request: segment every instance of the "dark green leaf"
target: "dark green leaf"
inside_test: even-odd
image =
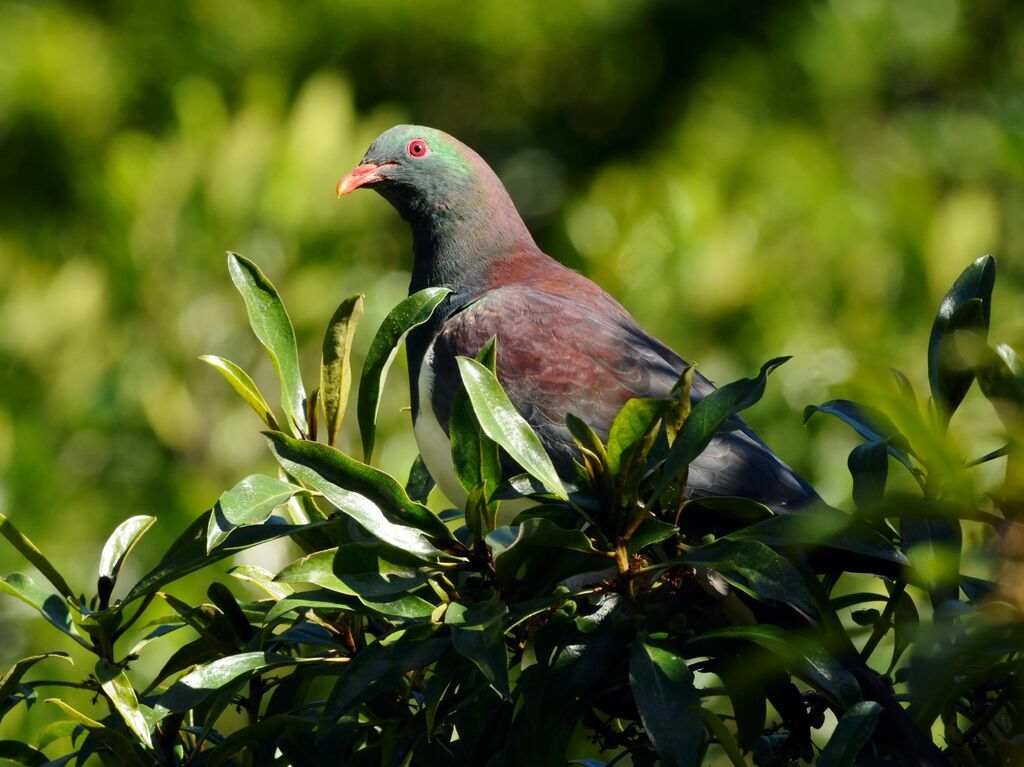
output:
[[[330,320],[323,340],[320,382],[320,399],[324,411],[328,445],[333,445],[345,413],[351,384],[351,373],[350,356],[355,331],[363,312],[363,294],[357,294],[344,299]]]
[[[914,601],[906,591],[901,591],[898,596],[896,606],[893,615],[893,652],[889,668],[890,674],[902,655],[911,645],[915,641],[919,624],[919,615]]]
[[[861,692],[857,681],[849,671],[813,639],[791,633],[770,625],[738,626],[714,630],[698,636],[692,643],[705,643],[732,639],[750,641],[763,647],[779,658],[783,665],[793,674],[842,707],[848,708],[861,699]]]
[[[640,716],[647,733],[665,767],[695,767],[699,764],[703,732],[699,695],[695,689],[693,676],[684,659],[666,650],[638,639],[631,646],[629,669],[630,682]]]
[[[563,500],[569,498],[566,490],[541,442],[531,427],[516,410],[494,375],[485,366],[474,360],[459,356],[458,363],[461,377],[475,413],[482,429],[489,438],[503,447],[520,466],[543,483],[548,490]]]
[[[252,408],[271,430],[281,430],[271,408],[251,378],[241,367],[226,359],[212,355],[204,355],[199,358],[219,371],[234,389]]]
[[[357,406],[357,412],[362,443],[364,460],[369,461],[374,447],[376,422],[381,390],[389,368],[403,340],[411,330],[426,322],[449,293],[449,288],[427,288],[407,297],[392,310],[382,323],[370,345],[360,378]]]
[[[61,652],[49,652],[31,656],[18,660],[0,679],[0,702],[17,690],[20,680],[29,669],[41,660],[53,657],[60,658],[73,665],[73,661],[67,653]]]
[[[502,473],[498,444],[486,434],[478,420],[469,396],[464,387],[460,387],[453,399],[449,427],[452,457],[456,476],[467,493],[481,486],[484,503],[488,503],[501,481]]]
[[[276,457],[288,474],[319,492],[340,511],[349,516],[383,541],[418,554],[435,554],[439,551],[426,535],[445,540],[453,539],[450,530],[432,511],[410,499],[401,484],[388,474],[359,462],[328,446],[312,442],[292,439],[281,433],[274,432],[265,435]]]
[[[979,383],[983,393],[994,405],[1000,418],[1009,429],[1020,429],[1024,415],[1024,362],[1009,345],[1000,344],[993,349],[987,348],[982,352],[980,364],[977,371]]]
[[[818,406],[810,405],[804,409],[804,423],[817,411],[835,416],[849,425],[868,441],[876,441],[888,444],[888,450],[891,455],[912,471],[916,470],[907,452],[907,441],[890,419],[882,412],[874,408],[847,400],[838,399],[829,401]]]
[[[578,530],[567,530],[541,518],[532,518],[517,527],[501,527],[486,537],[492,553],[497,581],[504,587],[514,586],[533,592],[544,592],[566,578],[584,573],[602,570],[612,566],[612,560],[594,548],[585,534]]]
[[[962,543],[962,531],[959,519],[948,517],[908,517],[901,518],[900,529],[903,539],[903,549],[911,560],[915,571],[922,579],[936,602],[957,599],[959,592],[959,577]]]
[[[430,475],[421,456],[418,454],[411,467],[405,489],[411,500],[416,502],[425,504],[431,491],[436,484]]]
[[[46,591],[36,584],[28,575],[21,573],[13,573],[5,577],[0,577],[0,590],[13,596],[39,611],[49,623],[85,647],[89,647],[88,641],[84,640],[73,625],[68,603],[60,597]]]
[[[854,767],[858,754],[871,738],[882,710],[881,705],[873,701],[862,701],[850,707],[842,716],[831,737],[819,756],[816,763],[817,767]]]
[[[302,732],[314,727],[314,722],[292,714],[277,714],[265,717],[255,724],[236,730],[213,749],[208,763],[209,767],[217,767],[227,762],[234,756],[244,750],[262,742],[265,743],[289,729],[293,729]]]
[[[455,649],[475,664],[503,698],[509,696],[508,656],[504,638],[505,622],[508,616],[508,610],[504,602],[497,599],[468,606],[453,602],[449,604],[445,613],[445,623],[451,627],[452,642]]]
[[[48,763],[47,757],[39,750],[19,741],[9,740],[1,740],[0,745],[0,766],[17,765],[21,767],[42,767]]]
[[[296,493],[305,492],[302,487],[261,474],[254,474],[245,478],[221,495],[218,504],[210,518],[207,534],[207,551],[210,551],[223,542],[231,531],[237,527],[262,524],[270,517],[274,510],[285,503]]]
[[[229,271],[233,282],[244,300],[252,329],[267,350],[280,379],[282,407],[300,434],[306,434],[308,430],[306,415],[305,390],[301,375],[294,333],[290,319],[276,290],[260,269],[252,262],[236,253],[228,252]]]
[[[141,709],[134,689],[123,669],[100,659],[95,668],[96,676],[101,685],[102,689],[130,729],[146,746],[152,748],[152,740],[149,725]]]
[[[10,522],[6,516],[0,513],[0,533],[51,583],[62,596],[74,600],[74,594],[64,579],[37,547]]]
[[[60,699],[49,699],[45,702],[54,704],[81,724],[92,735],[105,746],[109,748],[121,767],[147,767],[148,762],[144,760],[139,752],[128,737],[116,730],[94,720],[73,708]]]
[[[991,300],[996,268],[995,261],[990,255],[978,259],[962,272],[943,299],[932,326],[928,349],[928,374],[931,393],[942,417],[946,422],[959,405],[974,379],[974,373],[956,351],[953,336],[957,331],[966,330],[975,333],[983,340],[987,334],[991,312]]]
[[[714,435],[723,424],[739,412],[755,404],[764,394],[768,375],[790,357],[779,357],[768,361],[762,366],[758,376],[752,379],[743,379],[728,384],[706,396],[694,406],[678,434],[664,462],[660,476],[650,496],[652,500],[657,499],[691,462],[707,447]]]
[[[424,582],[431,569],[429,563],[410,553],[383,543],[353,543],[340,546],[336,551],[333,563],[333,571],[338,580],[358,595],[371,598],[406,593]]]
[[[860,444],[851,451],[848,458],[848,467],[853,480],[853,499],[858,508],[864,508],[881,502],[883,498],[887,479],[889,447],[887,442],[873,441]]]

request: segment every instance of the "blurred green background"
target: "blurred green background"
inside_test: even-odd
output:
[[[749,419],[771,445],[840,506],[849,494],[844,455],[854,435],[823,418],[802,426],[800,409],[830,397],[891,390],[888,367],[900,367],[925,392],[925,345],[937,300],[964,266],[986,252],[999,260],[992,337],[1021,347],[1024,322],[1024,5],[1007,0],[837,0],[825,3],[587,1],[238,2],[2,2],[0,22],[0,507],[86,590],[91,590],[99,548],[114,524],[133,513],[160,517],[132,564],[136,576],[185,525],[241,477],[272,464],[257,433],[260,422],[197,355],[219,353],[248,368],[274,402],[275,379],[227,276],[224,250],[235,249],[259,263],[281,290],[299,336],[308,381],[316,377],[323,326],[342,297],[364,290],[368,308],[357,338],[356,366],[385,312],[405,294],[410,266],[409,233],[382,199],[365,192],[337,202],[332,189],[379,132],[400,121],[447,129],[480,151],[503,177],[543,249],[608,288],[650,329],[719,382],[750,374],[768,357],[794,353]],[[404,362],[397,363],[382,406],[378,462],[403,478],[416,451],[408,423]],[[0,668],[32,650],[60,647],[55,635],[7,598],[0,600]],[[979,451],[998,445],[998,426],[975,392],[953,423]],[[0,546],[0,572],[25,567],[11,549]],[[356,445],[350,416],[340,447]],[[28,726],[14,715],[4,726]]]

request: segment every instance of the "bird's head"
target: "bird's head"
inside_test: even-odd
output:
[[[474,151],[451,136],[439,130],[417,125],[398,125],[382,133],[373,143],[358,166],[340,180],[336,190],[339,197],[360,188],[372,188],[384,197],[406,218],[414,221],[424,215],[445,212],[457,214],[465,204],[481,197],[494,174]]]

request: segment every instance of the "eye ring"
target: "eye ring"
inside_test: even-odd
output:
[[[411,157],[418,159],[420,159],[428,155],[430,151],[429,146],[424,139],[412,139],[407,146],[407,154]]]

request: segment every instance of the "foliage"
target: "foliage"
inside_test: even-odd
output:
[[[68,657],[56,650],[23,658],[0,681],[0,717],[34,704],[58,684],[92,694],[89,710],[56,697],[44,698],[67,717],[31,743],[0,741],[4,763],[61,765],[91,757],[116,765],[536,764],[605,763],[696,765],[720,756],[733,764],[1015,764],[1021,758],[1022,706],[1018,657],[1024,637],[1014,573],[1001,585],[962,573],[964,529],[973,525],[991,546],[1020,541],[1023,363],[1009,347],[987,345],[995,262],[986,256],[969,266],[941,303],[927,354],[932,395],[921,407],[902,373],[896,377],[904,397],[914,400],[913,439],[878,409],[840,399],[807,409],[842,418],[865,439],[849,456],[856,510],[851,514],[821,505],[785,515],[743,498],[686,498],[687,466],[715,433],[761,397],[777,359],[690,406],[689,369],[669,398],[628,402],[605,440],[569,413],[581,460],[573,477],[558,477],[539,441],[502,391],[494,372],[501,344],[488,343],[475,360],[460,359],[463,388],[452,423],[453,461],[469,497],[465,507],[436,514],[421,502],[430,488],[417,462],[406,489],[390,475],[315,439],[319,420],[344,411],[349,386],[344,371],[360,302],[353,296],[335,313],[324,343],[322,382],[332,383],[318,398],[303,388],[291,322],[275,288],[253,263],[229,253],[231,275],[249,310],[252,327],[276,362],[284,411],[279,419],[244,371],[222,360],[214,364],[266,424],[265,439],[279,466],[276,476],[254,474],[242,480],[180,534],[152,569],[114,600],[127,560],[155,520],[135,515],[118,526],[102,550],[93,596],[78,595],[54,564],[4,517],[1,532],[46,583],[20,572],[3,577],[0,588],[36,609],[43,619],[95,658],[75,682],[35,678],[37,669]],[[410,327],[426,320],[442,295],[416,293],[386,317],[371,347],[377,351],[360,376],[360,428],[369,457],[380,391],[389,359]],[[952,460],[942,446],[949,420],[975,378],[1007,426],[1008,445],[973,461]],[[235,588],[211,578],[205,604],[191,604],[167,590],[191,572],[280,537],[294,540],[304,554],[275,573],[251,564],[234,567]],[[963,474],[1006,457],[1008,480],[983,499],[971,494]],[[133,667],[171,637],[187,637],[148,682]],[[919,489],[914,496],[890,488],[890,457]],[[527,473],[502,477],[498,450],[507,452]],[[259,587],[257,599],[242,597],[242,582]],[[55,743],[71,744],[65,755],[50,759]]]

